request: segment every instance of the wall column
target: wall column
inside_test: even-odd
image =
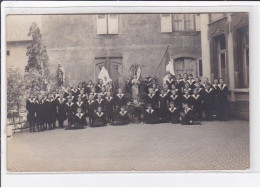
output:
[[[208,31],[209,15],[207,14],[200,14],[201,33],[201,43],[202,59],[202,63],[203,77],[208,77],[211,83],[211,72],[210,55],[210,43],[208,37]]]
[[[231,91],[231,101],[235,101],[235,93],[234,95],[235,84],[234,63],[234,56],[233,39],[233,34],[231,28],[231,23],[232,19],[231,18],[231,14],[228,14],[227,17],[228,27],[229,27],[227,36],[228,40],[227,41],[228,43],[227,48],[228,60],[228,64],[229,80],[229,87]]]

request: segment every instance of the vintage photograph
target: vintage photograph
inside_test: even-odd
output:
[[[163,171],[196,170],[246,170],[250,168],[249,141],[249,14],[245,12],[223,13],[123,13],[44,15],[7,15],[6,20],[6,58],[7,80],[7,171],[12,172],[79,172],[102,171]]]

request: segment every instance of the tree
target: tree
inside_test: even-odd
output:
[[[7,109],[9,113],[12,110],[16,110],[19,112],[21,108],[22,107],[24,106],[25,98],[25,86],[23,77],[18,70],[10,70],[12,71],[8,72],[7,83]]]
[[[46,90],[46,85],[49,81],[50,78],[49,59],[46,48],[43,44],[42,41],[42,36],[39,28],[36,23],[32,23],[32,24],[29,30],[28,36],[32,38],[31,44],[27,47],[27,51],[26,55],[28,56],[28,63],[26,67],[25,68],[25,86],[26,90]]]

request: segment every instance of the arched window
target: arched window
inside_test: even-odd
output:
[[[192,74],[194,78],[195,77],[199,76],[198,75],[198,70],[196,60],[197,59],[185,57],[180,57],[182,58],[178,58],[174,60],[174,64],[175,74],[178,75],[176,74],[181,74],[183,76],[184,73]]]

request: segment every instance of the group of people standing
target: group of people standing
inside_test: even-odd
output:
[[[100,79],[96,85],[91,80],[87,83],[81,83],[65,89],[61,87],[52,92],[46,93],[41,91],[37,94],[31,93],[26,103],[26,107],[28,114],[28,120],[31,132],[38,131],[42,131],[55,128],[58,120],[58,128],[63,128],[66,120],[69,122],[65,129],[81,129],[88,126],[93,127],[99,127],[108,125],[125,125],[131,122],[141,122],[149,124],[154,124],[166,122],[173,123],[180,123],[188,125],[195,124],[201,124],[201,120],[213,120],[213,114],[220,120],[225,120],[228,102],[227,97],[228,93],[228,89],[222,78],[213,80],[215,81],[211,85],[206,77],[203,83],[198,77],[193,80],[193,75],[184,73],[183,79],[179,73],[176,79],[169,74],[164,84],[160,85],[152,78],[147,74],[142,82],[134,78],[128,80],[124,89],[120,88],[114,88],[104,84]]]

